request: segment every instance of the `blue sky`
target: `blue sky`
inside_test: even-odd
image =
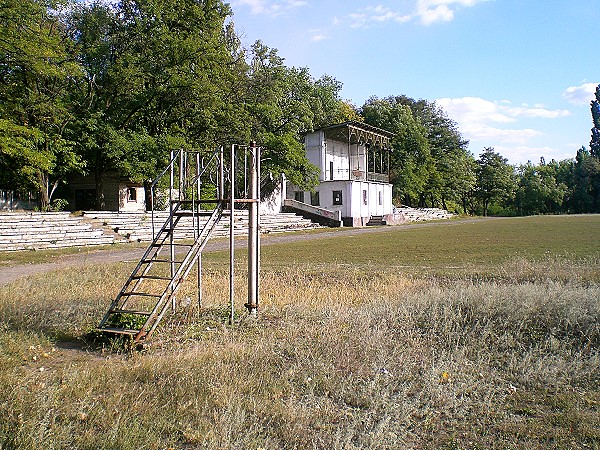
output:
[[[235,26],[247,46],[259,38],[269,47],[277,48],[288,66],[307,67],[315,79],[327,73],[343,83],[342,97],[360,107],[370,96],[384,97],[403,94],[415,98],[436,101],[457,124],[463,136],[470,141],[469,149],[477,157],[485,147],[493,147],[512,163],[539,162],[540,157],[559,160],[574,157],[578,148],[589,145],[592,124],[589,104],[600,81],[600,59],[597,55],[600,18],[600,0],[376,0],[372,1],[336,0],[230,0]]]

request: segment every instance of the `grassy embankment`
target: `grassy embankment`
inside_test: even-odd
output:
[[[262,248],[262,305],[259,320],[227,327],[227,254],[215,253],[204,257],[204,308],[199,319],[165,327],[148,351],[133,355],[82,349],[72,343],[94,327],[130,270],[130,264],[63,270],[11,283],[0,290],[0,448],[154,449],[229,448],[251,449],[304,448],[440,448],[449,449],[492,448],[600,448],[600,216],[565,216],[486,220],[463,224],[450,222],[338,239],[333,234],[324,239]],[[242,315],[244,262],[239,260],[238,303]],[[193,296],[191,284],[184,295]]]

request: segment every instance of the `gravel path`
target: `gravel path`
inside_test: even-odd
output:
[[[117,262],[125,262],[138,263],[146,248],[136,248],[134,249],[112,249],[88,252],[84,254],[75,254],[59,256],[54,261],[42,263],[24,264],[5,267],[0,267],[0,285],[7,284],[18,279],[28,276],[63,268],[81,266],[92,264],[105,264]],[[480,218],[473,219],[450,220],[414,223],[409,223],[395,226],[379,227],[347,228],[330,229],[318,232],[273,233],[261,236],[261,246],[268,245],[301,241],[326,239],[336,236],[347,236],[360,235],[368,233],[383,233],[401,229],[410,229],[418,227],[441,226],[453,226],[483,220]],[[209,242],[205,248],[204,252],[221,251],[229,249],[229,240],[221,239],[217,241]],[[241,238],[235,241],[236,248],[243,248],[247,246],[247,239]]]

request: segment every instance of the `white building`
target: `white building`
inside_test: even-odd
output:
[[[301,190],[292,184],[287,185],[285,206],[290,209],[304,209],[310,211],[311,208],[302,208],[307,205],[336,214],[346,226],[363,226],[369,223],[389,223],[393,222],[392,186],[389,182],[389,162],[393,133],[362,123],[352,121],[320,129],[306,135],[305,144],[307,159],[320,169],[319,184],[313,192]]]

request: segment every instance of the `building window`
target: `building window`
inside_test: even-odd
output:
[[[341,205],[343,204],[342,191],[340,190],[334,190],[333,193],[333,205]]]
[[[294,199],[299,202],[304,202],[304,192],[302,191],[295,191],[294,194]]]
[[[127,190],[127,201],[130,202],[137,202],[137,189],[134,187],[128,187]]]
[[[379,205],[382,205],[383,203],[383,195],[382,191],[379,191]]]
[[[363,190],[362,193],[363,191],[363,204],[366,205],[368,204],[368,194],[367,190]]]
[[[320,206],[320,202],[319,193],[317,190],[316,192],[312,192],[310,193],[310,197],[311,205],[314,206]]]
[[[333,161],[330,161],[330,180],[333,180],[334,178],[334,165]]]

